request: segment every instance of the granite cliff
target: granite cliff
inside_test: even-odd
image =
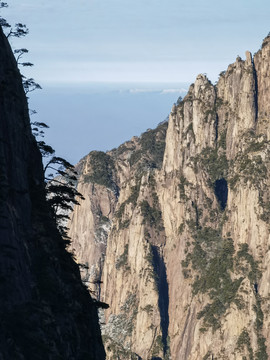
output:
[[[75,207],[70,224],[70,234],[78,262],[85,265],[82,271],[83,279],[97,298],[109,304],[110,308],[101,314],[103,338],[108,359],[196,359],[264,360],[270,355],[270,266],[269,226],[270,220],[270,194],[269,190],[270,152],[270,37],[265,37],[261,48],[253,57],[247,52],[245,61],[239,57],[220,76],[215,86],[203,75],[199,75],[183,100],[172,108],[168,121],[107,153],[93,152],[80,161],[81,173],[78,189],[87,200],[79,207]]]
[[[41,155],[31,131],[27,102],[22,83],[21,75],[6,37],[0,28],[0,250],[0,359],[86,359],[99,360],[105,358],[98,321],[96,304],[91,298],[88,291],[81,282],[79,268],[65,248],[65,244],[58,232],[45,199],[44,179]]]

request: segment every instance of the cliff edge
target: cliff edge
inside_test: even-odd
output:
[[[44,180],[41,155],[31,131],[27,103],[22,84],[21,74],[18,70],[12,51],[6,38],[0,28],[0,250],[0,359],[88,359],[99,360],[105,358],[98,322],[97,309],[87,290],[81,282],[78,268],[71,256],[65,249],[64,243],[50,217],[45,198]]]
[[[71,218],[70,233],[79,261],[88,265],[90,270],[83,272],[84,279],[97,297],[111,305],[104,315],[103,335],[108,359],[174,359],[196,360],[219,359],[240,360],[244,359],[267,360],[270,354],[270,281],[270,234],[269,230],[270,208],[270,36],[264,39],[261,49],[253,57],[247,52],[245,61],[239,57],[220,76],[216,85],[212,84],[205,75],[199,74],[182,101],[172,107],[169,121],[107,153],[93,152],[83,159],[79,189],[87,200],[84,205],[75,208]]]

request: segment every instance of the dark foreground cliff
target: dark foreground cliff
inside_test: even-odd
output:
[[[45,199],[44,184],[41,156],[34,138],[31,133],[27,102],[22,85],[21,76],[8,43],[0,28],[0,360],[19,359],[76,359],[103,360],[105,356],[100,334],[96,307],[88,292],[81,282],[78,268],[71,256],[65,249],[65,245],[49,215]]]

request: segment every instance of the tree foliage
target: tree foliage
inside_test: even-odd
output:
[[[80,205],[79,200],[85,200],[81,193],[77,191],[76,187],[78,175],[73,165],[63,158],[55,155],[55,150],[49,145],[45,141],[37,139],[37,143],[44,161],[44,176],[46,184],[47,201],[52,211],[52,215],[63,238],[68,239],[66,223],[69,218],[69,212],[72,211],[74,205]],[[48,125],[42,122],[32,122],[32,130],[36,137],[44,137],[44,128],[48,128]]]
[[[64,225],[69,217],[68,214],[72,209],[74,205],[79,205],[79,201],[84,199],[82,195],[76,190],[77,174],[73,165],[63,158],[59,157],[55,155],[55,150],[43,140],[44,136],[44,130],[50,127],[46,123],[35,121],[31,123],[32,132],[35,137],[44,162],[44,175],[47,198],[47,200],[59,231],[64,238],[67,239],[67,227]],[[11,37],[20,38],[26,36],[29,32],[27,26],[21,23],[17,23],[13,26],[8,23],[7,20],[0,16],[0,25],[3,29],[5,34],[8,39]],[[33,66],[32,62],[22,61],[24,55],[28,54],[28,49],[24,48],[20,48],[13,51],[18,66],[29,67]],[[27,78],[23,75],[21,75],[24,89],[26,95],[34,90],[41,89],[41,86],[32,78]],[[0,9],[8,7],[7,2],[0,2]],[[36,110],[29,110],[29,116],[36,114]]]
[[[20,23],[16,23],[15,26],[16,27],[13,27],[8,24],[9,30],[9,31],[6,36],[8,37],[6,38],[13,37],[11,36],[19,38],[25,36],[29,33],[29,29],[24,24]]]
[[[30,32],[26,25],[21,23],[17,23],[13,26],[8,23],[7,20],[0,16],[0,25],[4,31],[5,34],[8,39],[11,37],[20,38],[25,36]],[[27,78],[22,74],[22,81],[23,85],[26,95],[31,92],[37,89],[41,89],[41,86],[32,78]],[[15,57],[18,66],[28,67],[32,67],[33,63],[26,61],[21,62],[22,57],[29,52],[27,48],[22,48],[13,50]],[[8,4],[5,2],[0,2],[0,8],[7,8]]]
[[[24,76],[22,76],[23,81],[23,85],[26,96],[28,93],[38,89],[42,89],[40,85],[38,83],[37,84],[33,78],[30,78],[28,79]],[[23,63],[25,64],[27,63]],[[23,65],[25,66],[27,65]]]
[[[19,38],[25,36],[29,33],[29,29],[27,28],[25,24],[19,23],[17,23],[13,26],[12,26],[8,23],[6,19],[1,16],[0,17],[0,23],[1,27],[5,30],[5,33],[7,38],[11,37],[15,37]],[[8,6],[9,5],[5,2],[0,2],[0,9],[3,8],[7,8]]]
[[[29,52],[28,49],[22,48],[20,49],[16,49],[15,48],[14,53],[16,56],[16,60],[18,65],[27,66],[33,66],[33,64],[29,62],[19,62],[19,61],[23,55]]]

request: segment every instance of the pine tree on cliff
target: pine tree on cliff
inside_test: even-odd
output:
[[[68,212],[72,210],[74,205],[79,205],[78,199],[83,200],[84,198],[76,189],[77,174],[73,165],[63,158],[61,157],[55,156],[55,150],[43,140],[39,140],[44,137],[44,129],[49,128],[49,126],[43,122],[38,122],[36,121],[31,123],[32,127],[32,132],[36,139],[38,146],[43,158],[46,159],[44,169],[44,177],[46,185],[47,201],[52,211],[52,216],[56,223],[58,229],[61,235],[66,242],[69,243],[69,239],[67,235],[67,227],[65,226],[65,222],[69,217]],[[26,36],[29,32],[27,26],[21,23],[16,23],[13,28],[6,20],[0,15],[0,25],[5,31],[6,38],[13,37],[20,38]],[[29,52],[27,48],[22,48],[13,50],[18,67],[32,67],[33,63],[26,61],[22,61],[23,56]],[[24,89],[26,95],[31,92],[38,89],[42,89],[40,85],[32,78],[27,78],[23,75],[21,75]],[[0,2],[0,8],[7,8],[8,4],[5,2]],[[30,111],[30,115],[37,114],[35,110]],[[53,171],[52,172],[48,174],[49,171]]]

